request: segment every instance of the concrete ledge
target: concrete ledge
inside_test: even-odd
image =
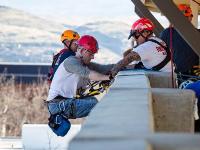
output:
[[[168,89],[172,86],[171,83],[169,73],[151,72],[146,72],[122,71],[117,77],[108,94],[107,93],[92,111],[82,127],[82,129],[69,145],[69,150],[81,150],[85,149],[90,150],[111,149],[122,150],[120,149],[130,150],[134,149],[141,150],[196,150],[200,148],[200,135],[188,134],[161,134],[161,132],[184,132],[193,133],[194,129],[193,109],[194,99],[194,93],[190,91],[174,89]],[[152,87],[160,87],[153,90],[150,86],[150,82]]]
[[[140,135],[145,135],[153,133],[153,124],[151,99],[152,99],[149,82],[147,77],[143,74],[131,76],[127,76],[127,74],[122,74],[117,77],[115,82],[112,86],[108,94],[106,94],[103,98],[92,111],[82,127],[82,129],[80,132],[71,143],[70,149],[80,149],[86,146],[86,149],[126,149],[151,150],[151,146],[142,140],[136,141],[129,140],[129,137]]]
[[[172,82],[171,73],[162,72],[158,72],[146,71],[145,73],[147,77],[148,77],[150,82],[151,88],[172,88]],[[176,77],[176,75],[174,75],[174,80]]]
[[[146,142],[147,141],[141,140],[123,139],[114,139],[116,138],[109,139],[103,138],[105,139],[90,139],[78,140],[77,139],[72,142],[69,146],[69,150],[74,149],[80,149],[80,147],[84,147],[83,148],[82,150],[131,150],[152,150],[152,149],[151,145]]]
[[[150,88],[150,83],[148,77],[147,77],[144,75],[141,74],[137,75],[139,74],[130,75],[130,76],[126,74],[122,74],[122,72],[116,79],[112,86],[112,88],[121,88],[119,89],[130,88],[132,89],[137,88]]]
[[[112,148],[118,150],[124,149],[125,150],[144,150],[195,150],[199,150],[200,144],[200,136],[199,134],[193,135],[195,134],[174,134],[159,133],[155,134],[139,135],[136,136],[134,135],[127,138],[122,137],[120,138],[115,138],[111,137],[105,138],[99,138],[98,136],[93,138],[83,138],[79,137],[74,139],[69,145],[69,150],[73,150],[74,149],[76,150],[81,149],[80,147],[85,150],[101,150],[99,149],[109,150]]]
[[[102,99],[92,111],[89,116],[86,120],[82,128],[83,128],[78,136],[85,137],[97,137],[95,136],[104,137],[111,136],[116,137],[127,136],[141,134],[145,134],[153,132],[153,125],[151,115],[148,114],[151,112],[149,103],[148,98],[152,98],[151,97],[150,91],[145,89],[141,90],[142,89],[134,89],[120,90],[111,89],[107,95]],[[123,97],[121,95],[122,93],[127,96]]]
[[[137,76],[146,75],[148,79],[147,83],[144,84],[145,81],[146,83],[146,80],[142,81],[140,85],[144,85],[149,83],[149,86],[152,88],[172,88],[172,84],[171,73],[165,72],[150,71],[140,70],[124,70],[119,73],[119,76],[128,76],[130,78],[134,76]],[[176,78],[176,74],[174,74],[174,79]]]
[[[161,133],[163,134],[158,133],[156,134],[150,135],[146,137],[141,137],[145,140],[152,146],[153,150],[199,150],[200,148],[200,136],[199,134],[193,135],[195,134],[167,134]],[[139,137],[138,139],[140,139]]]
[[[154,88],[156,89],[152,89],[153,101],[153,113],[155,125],[155,131],[158,132],[188,132],[193,133],[194,131],[194,108],[195,96],[194,92],[190,90],[170,89],[160,89]]]

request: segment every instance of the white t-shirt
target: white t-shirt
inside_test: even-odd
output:
[[[59,95],[66,98],[74,98],[76,95],[77,89],[81,88],[80,87],[84,89],[88,84],[90,82],[89,78],[90,70],[92,70],[96,71],[100,73],[106,74],[113,66],[112,64],[108,65],[101,65],[96,63],[92,63],[92,62],[87,66],[82,63],[81,59],[75,56],[70,56],[63,61],[58,68],[55,73],[51,84],[48,96],[47,101],[49,101],[53,99],[57,96]]]
[[[88,67],[83,65],[81,61],[81,60],[74,56],[70,56],[62,62],[56,71],[53,78],[50,88],[48,96],[47,101],[49,101],[53,99],[57,96],[59,95],[63,97],[70,98],[72,98],[76,96],[76,94],[79,82],[84,81],[84,77],[85,78],[89,79],[89,75],[90,71]]]
[[[151,41],[147,41],[135,48],[134,49],[135,52],[138,53],[145,68],[150,69],[155,66],[162,62],[166,57],[167,55],[166,50],[161,46],[156,43]],[[159,71],[167,72],[171,72],[171,63],[170,61]],[[157,41],[163,45],[166,46],[165,42],[160,39],[156,37],[152,37],[148,39],[153,39]]]

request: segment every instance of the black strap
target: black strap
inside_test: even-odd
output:
[[[159,42],[153,39],[149,39],[146,41],[150,41],[155,43],[161,46],[162,47],[166,50],[167,55],[163,61],[157,65],[151,68],[153,69],[150,70],[158,71],[164,67],[166,64],[167,66],[167,64],[171,59],[171,53],[169,48],[163,45]]]
[[[70,42],[68,49],[69,47],[69,50],[71,50],[71,46],[74,40],[72,39]]]

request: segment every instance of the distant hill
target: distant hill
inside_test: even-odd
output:
[[[96,61],[104,62],[108,63],[117,61],[125,48],[128,48],[128,42],[127,38],[129,31],[129,26],[121,22],[113,22],[109,21],[93,22],[80,26],[72,26],[64,24],[58,24],[51,20],[51,21],[39,18],[25,12],[7,7],[3,6],[0,6],[0,35],[0,62],[41,62],[50,63],[52,58],[52,54],[63,47],[60,41],[60,35],[63,30],[68,29],[72,29],[76,30],[81,34],[89,34],[95,36],[99,42],[100,48],[101,48],[99,53],[96,57]]]

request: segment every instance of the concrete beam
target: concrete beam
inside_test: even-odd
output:
[[[112,88],[109,92],[97,105],[92,111],[89,116],[86,120],[78,137],[83,137],[87,138],[96,136],[104,138],[112,136],[113,137],[128,137],[132,135],[144,134],[148,134],[153,132],[154,127],[152,115],[153,114],[151,105],[149,102],[149,100],[152,96],[149,90],[145,89],[124,89]],[[122,96],[122,92],[123,94],[125,96]]]
[[[199,150],[200,146],[200,135],[198,134],[194,135],[194,134],[174,134],[160,133],[156,133],[158,134],[151,135],[147,135],[147,137],[140,137],[143,138],[145,140],[152,146],[153,150]],[[136,139],[141,139],[139,138],[138,138]]]
[[[147,77],[143,74],[144,75],[133,74],[129,75],[128,73],[127,75],[125,71],[122,75],[121,73],[119,76],[118,75],[115,81],[112,86],[112,88],[121,88],[119,89],[130,88],[132,89],[137,88],[150,88],[150,83],[148,77]]]
[[[148,71],[144,73],[146,74],[146,75],[149,79],[150,84],[151,88],[170,88],[174,87],[172,85],[173,81],[172,83],[172,77],[171,73],[165,72],[158,72]],[[176,74],[174,74],[174,81],[175,82],[176,77]],[[174,85],[176,84],[174,83]]]
[[[80,148],[86,150],[153,150],[150,144],[149,145],[146,141],[142,140],[123,139],[109,138],[111,139],[104,138],[102,139],[94,138],[92,139],[85,139],[83,140],[79,139],[75,139],[70,145],[68,149],[69,150],[79,150]]]
[[[157,88],[153,88],[152,90],[153,102],[153,108],[154,124],[155,132],[185,132],[194,133],[194,112],[195,94],[194,92],[190,90],[170,89],[166,89],[162,88],[162,89]]]
[[[123,149],[128,150],[134,150],[132,149],[139,150],[144,150],[142,149],[149,150],[199,150],[200,144],[200,136],[199,134],[193,135],[195,134],[174,134],[160,133],[156,134],[139,135],[137,136],[134,135],[128,138],[112,138],[114,137],[106,138],[100,138],[96,136],[92,138],[77,138],[72,141],[69,146],[69,150],[80,150],[78,149],[84,150],[82,149],[91,150],[98,150],[102,149],[107,150],[114,149],[119,150]]]
[[[186,132],[193,133],[194,128],[193,119],[193,107],[194,93],[190,91],[169,89],[150,89],[149,82],[144,72],[122,71],[117,77],[109,92],[97,105],[92,111],[82,127],[82,129],[69,146],[69,150],[79,150],[85,149],[89,150],[112,149],[121,149],[130,150],[134,149],[143,150],[184,150],[184,148],[192,150],[197,150],[200,146],[200,137],[192,134],[161,134],[158,132]]]

